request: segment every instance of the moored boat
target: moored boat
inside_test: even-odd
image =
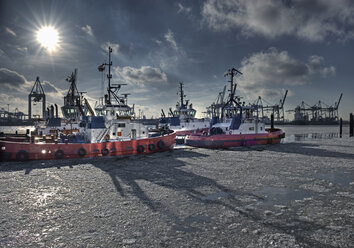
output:
[[[219,134],[215,135],[211,134],[207,135],[199,134],[192,134],[186,138],[186,144],[190,146],[208,148],[221,148],[242,146],[265,145],[272,144],[276,144],[280,143],[281,139],[285,137],[283,131],[279,129],[266,129],[266,132],[262,133],[248,134]]]
[[[212,118],[210,131],[202,133],[189,135],[186,139],[186,144],[190,146],[209,148],[221,148],[241,146],[263,145],[280,143],[281,139],[285,137],[285,133],[280,129],[276,129],[272,126],[269,130],[265,128],[265,124],[258,116],[258,110],[253,106],[245,106],[245,104],[240,102],[240,97],[235,95],[237,84],[233,82],[234,76],[238,73],[243,74],[234,68],[231,68],[226,75],[231,75],[230,84],[231,82],[229,99],[224,105],[221,110],[221,116],[213,116]]]
[[[80,99],[74,102],[76,105],[65,105],[64,110],[71,110],[67,113],[77,113],[73,111],[77,107],[81,113],[80,121],[76,123],[75,128],[62,127],[61,125],[52,125],[48,128],[39,127],[33,132],[27,134],[20,139],[18,138],[6,137],[0,140],[0,161],[8,161],[15,160],[19,161],[34,160],[57,159],[111,156],[144,154],[148,154],[172,149],[175,143],[176,133],[168,129],[164,128],[157,130],[153,133],[149,132],[148,128],[140,123],[136,123],[133,119],[134,111],[127,103],[127,96],[121,97],[116,94],[123,84],[117,84],[111,85],[110,79],[113,77],[110,72],[110,68],[112,64],[111,57],[112,49],[109,47],[109,62],[99,67],[100,71],[104,72],[104,66],[109,65],[107,93],[99,106],[96,107],[96,114],[91,110],[91,116],[87,116],[85,112],[80,110]],[[78,115],[75,114],[75,123],[78,119]]]
[[[189,100],[184,100],[185,95],[184,94],[183,85],[185,84],[180,83],[178,94],[180,97],[180,102],[177,102],[175,110],[172,111],[172,108],[169,109],[168,118],[162,109],[162,117],[160,120],[160,126],[168,126],[168,128],[176,132],[177,136],[184,136],[189,135],[195,133],[201,133],[208,130],[210,126],[210,120],[207,118],[196,118],[196,111],[193,107],[192,103],[189,103]]]
[[[96,143],[84,143],[40,142],[36,143],[26,142],[0,141],[0,161],[8,161],[15,160],[19,161],[34,160],[64,159],[71,158],[94,157],[111,156],[128,155],[147,154],[164,151],[172,149],[175,143],[175,133],[171,133],[164,135],[140,139],[129,140],[111,141]]]

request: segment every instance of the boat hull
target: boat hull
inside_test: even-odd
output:
[[[285,133],[282,130],[278,129],[277,130],[269,131],[263,134],[246,134],[228,135],[224,134],[218,135],[205,135],[195,134],[191,135],[186,138],[186,145],[195,147],[212,148],[224,148],[229,147],[248,146],[259,145],[276,144],[280,143],[281,139],[285,137]]]
[[[184,130],[180,130],[176,129],[173,131],[175,131],[177,136],[183,136],[195,134],[201,133],[200,134],[204,132],[208,132],[209,130],[209,128],[203,128],[201,129],[196,129]]]
[[[36,144],[25,142],[0,141],[0,161],[11,161],[15,160],[19,161],[34,160],[40,160],[63,159],[89,157],[116,156],[125,155],[151,154],[152,153],[165,151],[173,148],[175,142],[176,132],[167,135],[155,137],[125,141],[120,141],[96,143],[50,143]]]

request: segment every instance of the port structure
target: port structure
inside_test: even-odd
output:
[[[23,121],[27,119],[27,115],[20,111],[19,111],[18,107],[17,109],[16,107],[14,112],[10,112],[8,108],[8,110],[3,109],[5,108],[0,108],[0,122],[6,122],[10,120],[10,119],[14,120],[18,120]]]
[[[64,98],[64,104],[61,109],[63,114],[65,118],[71,121],[79,121],[83,116],[87,116],[89,113],[91,116],[95,116],[95,112],[94,111],[90,105],[87,99],[82,95],[86,93],[87,92],[79,92],[77,87],[77,83],[78,71],[76,68],[71,74],[71,75],[66,78],[66,81],[70,83],[70,86],[67,94]],[[54,117],[53,113],[50,117]],[[57,114],[56,117],[58,117]]]
[[[40,102],[42,103],[42,119],[46,119],[47,114],[46,111],[46,96],[38,76],[37,76],[36,80],[29,95],[28,96],[28,118],[31,119],[33,118],[32,113],[32,102],[34,106],[35,105]]]
[[[228,81],[230,83],[229,96],[225,99],[227,85],[224,86],[223,91],[219,92],[217,97],[215,101],[211,105],[206,108],[206,112],[203,113],[212,118],[217,117],[223,119],[224,117],[228,118],[233,116],[233,115],[237,114],[237,110],[242,110],[241,101],[241,97],[236,95],[236,91],[237,85],[235,78],[238,74],[242,75],[242,72],[234,68],[230,68],[224,75],[224,77],[231,77]]]
[[[284,108],[284,104],[288,93],[288,90],[286,90],[284,95],[282,99],[280,99],[279,103],[273,104],[271,104],[260,96],[258,98],[253,105],[257,112],[257,116],[261,116],[264,121],[268,123],[269,117],[269,113],[274,115],[273,116],[275,117],[275,121],[276,121],[280,123],[285,121],[285,117],[284,112],[285,112]],[[263,101],[267,104],[268,105],[263,105]]]
[[[325,124],[330,124],[338,122],[339,118],[339,107],[343,94],[342,92],[338,100],[338,101],[331,105],[328,105],[323,102],[319,101],[313,105],[308,104],[303,101],[297,106],[291,110],[287,110],[287,112],[294,113],[294,122],[300,124],[312,123]]]
[[[204,112],[208,117],[216,116],[220,116],[220,114],[221,110],[225,103],[224,101],[226,89],[226,84],[223,89],[223,91],[219,92],[217,97],[213,103],[209,106],[208,105],[207,110],[208,111]]]

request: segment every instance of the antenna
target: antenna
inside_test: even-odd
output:
[[[179,88],[179,92],[176,93],[179,94],[181,99],[181,108],[184,104],[184,97],[186,97],[186,95],[184,95],[183,86],[184,84],[181,82],[179,82],[180,86]]]
[[[98,66],[98,70],[101,72],[103,72],[105,70],[105,66],[108,66],[108,72],[107,76],[108,80],[108,86],[107,90],[108,94],[106,100],[106,104],[111,104],[111,98],[112,88],[116,88],[115,87],[111,87],[111,77],[112,79],[111,68],[112,64],[111,57],[112,49],[109,45],[108,53],[109,57],[108,63],[104,63]]]

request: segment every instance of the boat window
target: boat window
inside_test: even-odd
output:
[[[118,123],[118,127],[125,127],[125,123]]]
[[[262,130],[262,127],[260,127],[260,130]]]

